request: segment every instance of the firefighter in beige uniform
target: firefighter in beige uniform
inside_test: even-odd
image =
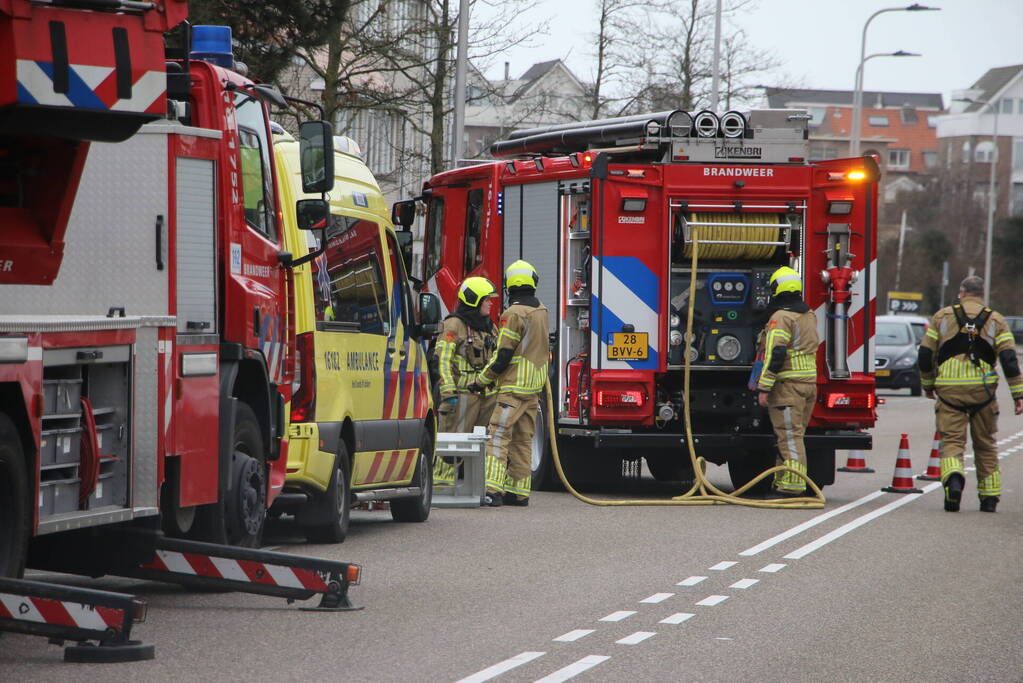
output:
[[[1023,413],[1023,380],[1016,356],[1014,338],[1003,317],[985,306],[982,300],[983,279],[972,275],[963,280],[959,294],[959,304],[941,309],[935,314],[920,346],[918,358],[922,386],[928,398],[937,398],[936,409],[937,428],[942,438],[941,477],[945,491],[945,510],[958,512],[965,481],[963,459],[967,427],[972,431],[978,491],[981,511],[995,512],[1001,493],[1001,480],[995,436],[998,416],[996,358],[1000,361],[1015,403],[1015,414]]]
[[[505,286],[509,294],[509,307],[502,313],[496,351],[480,373],[472,390],[479,391],[496,384],[498,393],[497,402],[488,426],[490,438],[486,458],[486,504],[495,507],[505,504],[527,506],[531,485],[531,451],[540,394],[547,381],[549,354],[548,329],[548,311],[534,295],[539,279],[536,269],[526,262],[519,260],[508,266],[505,276]]]
[[[774,287],[773,306],[777,309],[770,318],[762,336],[762,349],[764,364],[757,386],[759,405],[768,409],[777,442],[778,464],[787,466],[804,474],[808,473],[804,436],[816,399],[817,366],[816,359],[819,342],[816,317],[801,297],[802,286],[799,274],[789,267],[781,267],[772,274],[770,282]],[[775,472],[773,486],[777,495],[797,496],[805,493],[806,481],[794,472]]]
[[[487,426],[496,400],[496,387],[492,387],[480,394],[474,394],[468,389],[492,354],[496,345],[497,329],[490,317],[492,298],[496,296],[495,286],[486,278],[473,276],[465,279],[458,291],[459,306],[446,318],[436,344],[436,355],[440,380],[438,388],[441,397],[438,430],[442,432],[471,432],[475,426]],[[441,485],[454,485],[456,476],[455,465],[435,456],[434,467],[434,483]]]

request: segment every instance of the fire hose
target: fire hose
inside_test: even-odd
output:
[[[545,386],[547,431],[554,463],[559,477],[566,490],[582,502],[599,506],[676,506],[732,504],[758,508],[795,509],[818,509],[823,507],[826,501],[820,489],[806,474],[788,466],[780,465],[769,468],[738,489],[730,493],[722,491],[706,478],[706,460],[697,455],[692,436],[690,408],[690,379],[691,361],[687,352],[684,356],[683,411],[687,449],[694,474],[694,484],[687,492],[669,499],[598,499],[587,496],[576,490],[569,481],[562,465],[557,443],[553,401],[549,381]],[[758,500],[741,497],[745,492],[767,477],[778,472],[793,472],[806,481],[815,495],[772,500]],[[691,340],[696,294],[698,251],[697,226],[692,226],[691,245],[691,264],[687,321],[687,345]]]

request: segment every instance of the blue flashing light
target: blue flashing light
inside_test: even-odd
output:
[[[504,196],[503,192],[498,192],[496,197],[497,203],[497,215],[503,215],[504,211]]]
[[[197,25],[192,28],[192,50],[190,54],[191,59],[205,61],[226,68],[234,68],[235,64],[232,49],[232,35],[230,26]]]

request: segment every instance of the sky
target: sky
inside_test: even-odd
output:
[[[947,107],[951,91],[969,88],[988,68],[1023,63],[1023,0],[920,0],[920,4],[942,8],[931,12],[888,12],[873,19],[867,33],[866,54],[903,50],[922,54],[913,58],[876,58],[865,63],[864,90],[941,93]],[[864,23],[876,9],[907,6],[914,3],[888,0],[757,0],[755,8],[735,19],[759,48],[772,52],[782,63],[777,81],[815,89],[852,90],[860,53],[860,42]],[[492,79],[503,77],[503,61],[510,61],[512,78],[520,76],[532,63],[561,58],[584,80],[589,80],[592,60],[590,45],[595,28],[592,9],[596,0],[539,0],[537,9],[521,18],[525,21],[550,20],[550,35],[539,38],[535,47],[516,47],[487,72]],[[763,85],[775,85],[769,76],[762,79]]]

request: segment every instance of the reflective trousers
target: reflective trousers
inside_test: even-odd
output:
[[[988,400],[990,394],[981,386],[945,386],[936,388],[936,426],[942,437],[941,458],[941,478],[944,483],[953,472],[964,476],[963,458],[968,428],[972,436],[979,497],[999,496],[1001,492],[1001,478],[996,441],[997,423],[999,412],[997,401],[992,401],[972,414],[954,407],[980,404]]]
[[[458,402],[453,404],[441,402],[438,412],[438,432],[472,433],[474,426],[487,426],[496,401],[496,394],[484,397],[468,392],[457,393]],[[433,471],[434,485],[453,486],[456,482],[458,470],[457,463],[449,462],[438,456],[434,456]]]
[[[816,399],[816,384],[808,382],[796,382],[780,380],[775,385],[768,397],[768,410],[776,439],[778,452],[777,465],[785,465],[804,473],[808,470],[804,438],[806,427],[810,419]],[[807,488],[804,478],[790,472],[776,472],[774,479],[774,485],[776,489],[791,493],[803,492]]]
[[[486,461],[486,487],[488,491],[513,493],[521,498],[528,497],[531,487],[532,445],[539,402],[539,395],[499,394],[488,427],[489,440]]]

